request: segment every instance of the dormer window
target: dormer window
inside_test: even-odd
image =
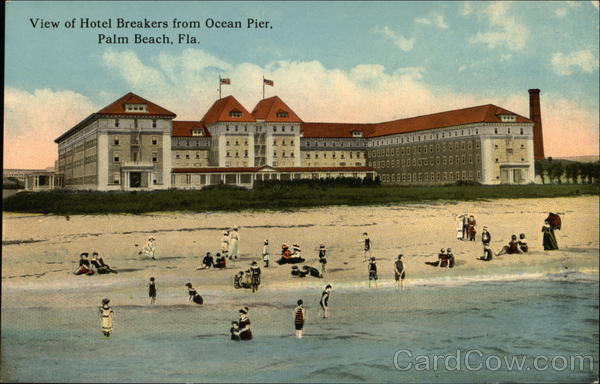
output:
[[[352,137],[363,137],[363,132],[361,131],[352,131]]]
[[[125,111],[128,112],[148,112],[147,109],[147,105],[145,104],[125,104]]]
[[[279,118],[287,118],[289,117],[289,113],[285,111],[281,110],[277,112],[276,115]]]
[[[502,122],[516,122],[516,116],[514,115],[504,114],[499,115],[499,116]]]
[[[238,110],[234,109],[235,110],[231,110],[229,116],[235,118],[241,118],[242,116],[242,112]]]
[[[204,136],[203,131],[204,130],[198,129],[194,129],[196,130],[192,130],[192,136]]]

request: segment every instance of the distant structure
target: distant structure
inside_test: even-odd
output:
[[[259,180],[289,180],[337,177],[372,178],[379,176],[383,184],[414,185],[439,185],[461,181],[470,181],[485,184],[521,184],[535,182],[534,159],[538,147],[543,151],[539,102],[539,90],[530,90],[531,119],[491,104],[372,124],[305,122],[278,96],[262,99],[250,112],[231,95],[216,101],[199,121],[176,121],[174,113],[130,92],[99,111],[92,114],[56,139],[59,155],[57,177],[66,189],[112,190],[197,189],[216,184],[238,185],[250,188]]]
[[[540,103],[540,89],[529,89],[530,101],[530,118],[534,123],[533,129],[534,147],[534,160],[544,159],[544,149],[543,140],[542,125]]]

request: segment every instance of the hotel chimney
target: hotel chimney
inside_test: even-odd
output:
[[[534,156],[535,160],[542,159],[544,158],[544,150],[543,141],[542,124],[540,106],[540,97],[539,99],[540,89],[529,89],[530,101],[530,120],[534,121],[533,129],[534,151]]]

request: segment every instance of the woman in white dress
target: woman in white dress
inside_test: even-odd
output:
[[[114,319],[115,315],[113,309],[109,305],[110,300],[107,298],[102,299],[102,305],[99,309],[99,315],[102,320],[102,331],[105,337],[109,337],[113,330],[114,324]]]

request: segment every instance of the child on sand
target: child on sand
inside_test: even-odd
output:
[[[375,287],[377,287],[377,278],[378,280],[377,271],[377,267],[375,259],[375,257],[371,257],[370,260],[368,267],[369,275],[369,289],[371,286],[371,281],[374,281]]]
[[[157,293],[157,289],[155,283],[155,278],[150,276],[149,289],[150,304],[155,304],[156,300]]]
[[[303,328],[306,317],[306,311],[304,307],[302,306],[303,302],[301,299],[297,301],[297,306],[294,311],[294,316],[295,330],[296,338],[301,339],[303,335]]]

